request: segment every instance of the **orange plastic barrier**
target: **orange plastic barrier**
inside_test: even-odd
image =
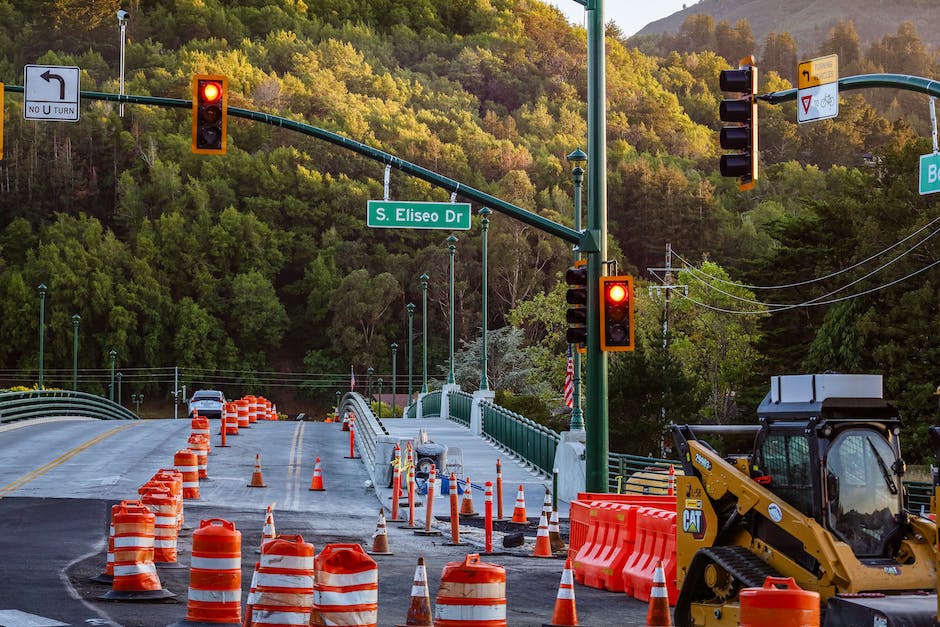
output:
[[[589,529],[590,541],[582,546],[575,559],[575,564],[578,581],[591,587],[602,588],[617,592],[624,591],[622,569],[633,550],[637,506],[623,503],[596,503],[590,512],[594,521]]]
[[[818,627],[820,623],[820,605],[818,592],[802,590],[791,577],[767,577],[762,588],[746,588],[740,591],[740,627],[759,627],[765,625],[795,626],[796,625]],[[785,586],[780,589],[775,586]]]
[[[654,508],[639,508],[636,517],[636,539],[633,552],[622,569],[623,587],[628,594],[641,601],[649,601],[654,572],[658,564],[662,562],[665,574],[669,603],[674,606],[678,596],[678,591],[675,586],[676,572],[675,548],[676,520],[676,513]]]
[[[316,580],[314,587],[314,605],[310,624],[318,626],[348,626],[373,627],[377,626],[378,600],[378,571],[376,563],[359,544],[335,544],[327,544],[315,560]]]
[[[588,532],[592,519],[590,512],[595,503],[607,502],[637,504],[672,511],[676,509],[676,497],[649,495],[627,494],[579,493],[576,500],[571,502],[569,516],[570,525],[569,532],[569,550],[568,557],[574,559],[582,545],[588,536]]]

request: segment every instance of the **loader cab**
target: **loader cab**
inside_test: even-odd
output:
[[[878,398],[871,394],[852,397],[829,397],[788,402],[785,396],[775,402],[770,393],[758,410],[762,426],[756,437],[753,458],[763,474],[768,477],[767,487],[785,501],[832,532],[838,539],[848,544],[858,558],[888,558],[896,553],[904,525],[902,476],[904,468],[897,436],[900,430],[900,422],[896,410],[880,398],[880,384]]]

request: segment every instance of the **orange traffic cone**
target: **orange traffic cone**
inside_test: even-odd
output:
[[[528,520],[526,514],[526,510],[523,485],[519,484],[518,490],[513,513],[511,520],[512,523],[523,524],[527,524]]]
[[[664,570],[662,560],[659,560],[653,576],[652,586],[650,594],[649,605],[646,623],[647,627],[671,627],[672,623],[669,606]]]
[[[253,608],[254,604],[257,603],[259,596],[257,589],[257,585],[258,571],[260,567],[260,562],[256,562],[250,584],[249,593],[246,602],[246,608],[243,623],[243,627],[251,627],[252,622]]]
[[[373,542],[372,549],[366,553],[374,555],[393,555],[389,548],[386,522],[384,508],[381,507],[377,524],[376,530],[373,536]]]
[[[463,497],[461,503],[461,507],[459,512],[460,516],[476,516],[477,514],[474,510],[474,506],[472,498],[472,484],[469,475],[465,480],[465,485]]]
[[[562,573],[551,622],[550,624],[543,624],[543,627],[569,627],[578,625],[577,613],[575,600],[574,587],[574,581],[571,560],[566,560],[565,567]]]
[[[410,604],[405,623],[395,627],[433,627],[425,563],[423,557],[419,557],[415,572]]]
[[[552,509],[548,530],[552,551],[556,553],[565,551],[566,547],[565,543],[562,539],[560,533],[559,516],[557,510]]]
[[[262,533],[261,544],[259,548],[256,552],[261,553],[265,543],[276,538],[277,536],[273,516],[273,505],[268,505],[267,508]]]
[[[668,481],[667,496],[675,496],[675,468],[673,464],[670,464],[669,468],[668,477]]]
[[[260,461],[260,454],[256,454],[256,460],[251,480],[247,487],[267,487],[263,480]]]
[[[311,483],[309,490],[312,491],[324,491],[320,461],[319,457],[316,458],[315,466]]]
[[[548,524],[543,512],[540,517],[534,550],[532,556],[535,557],[553,557],[548,531]]]

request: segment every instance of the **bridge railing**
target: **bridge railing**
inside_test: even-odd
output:
[[[5,423],[36,418],[69,416],[70,417],[86,417],[105,420],[118,419],[139,419],[132,411],[107,399],[87,393],[65,390],[29,390],[0,393],[0,423]]]
[[[459,390],[451,391],[448,395],[449,419],[469,428],[473,401],[473,395]]]
[[[561,438],[557,432],[524,417],[492,403],[481,401],[483,435],[536,470],[548,476],[552,475],[555,453]]]
[[[354,414],[354,435],[356,448],[366,464],[367,468],[374,469],[376,465],[376,443],[378,436],[390,435],[384,425],[374,414],[368,402],[359,394],[355,392],[348,392],[342,399],[340,405],[340,413],[350,409]]]

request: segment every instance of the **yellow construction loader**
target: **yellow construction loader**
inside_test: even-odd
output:
[[[883,399],[881,375],[816,374],[771,377],[771,389],[758,409],[759,425],[674,425],[674,442],[683,462],[684,476],[677,477],[677,585],[680,591],[675,611],[675,626],[736,627],[740,621],[738,594],[743,588],[763,586],[766,576],[792,577],[800,587],[820,594],[823,627],[933,627],[938,622],[937,587],[937,526],[925,514],[904,510],[903,462],[899,442],[901,423],[897,411]],[[729,454],[741,437],[748,442]],[[930,433],[940,443],[936,429]]]

